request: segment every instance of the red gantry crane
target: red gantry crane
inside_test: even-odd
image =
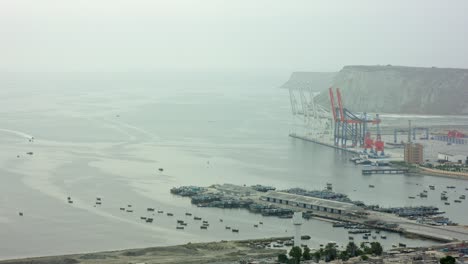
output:
[[[332,86],[329,89],[329,93],[331,105],[331,109],[334,121],[334,145],[339,146],[341,142],[341,147],[347,147],[347,139],[352,141],[351,147],[359,146],[364,147],[365,151],[369,149],[373,150],[374,143],[367,128],[367,124],[379,124],[381,119],[368,119],[366,113],[362,115],[356,114],[344,107],[340,89],[336,89],[338,105],[337,107],[336,105]]]

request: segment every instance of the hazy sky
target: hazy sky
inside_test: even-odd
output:
[[[343,65],[358,64],[382,64],[468,68],[468,1],[393,0],[291,1],[267,1],[241,0],[223,1],[199,0],[195,1],[81,0],[70,1],[62,0],[0,0],[0,71],[150,71],[163,69],[192,70],[262,70],[288,71],[299,70],[322,71],[338,71]]]

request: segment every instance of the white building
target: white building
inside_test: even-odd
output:
[[[455,152],[439,152],[438,155],[438,159],[439,161],[443,161],[457,163],[468,164],[468,157],[467,153]]]

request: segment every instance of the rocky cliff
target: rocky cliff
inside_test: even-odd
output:
[[[341,88],[345,106],[353,111],[361,112],[399,113],[410,114],[445,115],[455,115],[468,114],[468,69],[428,68],[393,66],[346,66],[333,77],[332,86]],[[317,98],[318,102],[327,107],[329,106],[328,92],[324,90]]]

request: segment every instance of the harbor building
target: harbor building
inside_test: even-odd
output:
[[[404,161],[409,164],[422,164],[423,162],[423,145],[418,143],[407,143],[405,144],[404,153]]]
[[[438,155],[438,161],[441,162],[450,162],[455,163],[464,164],[468,165],[468,155],[465,153],[452,151],[450,152],[443,152],[445,153],[439,152]]]
[[[287,193],[283,192],[269,192],[261,197],[261,199],[268,202],[292,206],[307,209],[329,213],[338,214],[345,214],[362,213],[363,209],[353,204],[349,203],[330,200],[313,197],[294,194]]]

